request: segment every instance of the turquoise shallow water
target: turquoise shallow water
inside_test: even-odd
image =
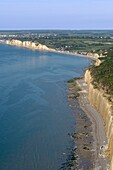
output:
[[[66,161],[73,143],[68,135],[70,133],[74,131],[75,125],[75,121],[71,109],[69,108],[66,96],[66,84],[63,82],[75,77],[81,76],[83,73],[83,68],[89,65],[90,60],[85,58],[53,53],[45,52],[34,51],[26,49],[22,49],[1,44],[0,45],[0,170],[57,170],[61,167],[62,163]]]

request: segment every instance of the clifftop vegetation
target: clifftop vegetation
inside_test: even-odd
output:
[[[98,66],[92,66],[92,68],[90,68],[92,77],[93,77],[93,84],[94,84],[96,88],[100,88],[100,87],[107,92],[107,94],[113,95],[113,48],[111,49],[109,49],[107,55],[107,56],[102,63]]]
[[[108,50],[108,49],[113,47],[113,30],[33,30],[29,31],[17,31],[11,32],[7,31],[3,32],[0,32],[0,39],[17,39],[23,41],[31,41],[45,45],[50,48],[53,48],[57,50],[67,51],[74,52],[83,52],[87,53],[88,52],[101,54],[104,51]]]

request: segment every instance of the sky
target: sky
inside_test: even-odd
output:
[[[7,29],[5,30],[13,29],[11,30],[20,29],[76,29],[113,29],[113,0],[0,0],[0,30],[1,30]]]

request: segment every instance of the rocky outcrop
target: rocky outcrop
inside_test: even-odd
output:
[[[39,44],[36,43],[31,41],[27,41],[13,40],[5,40],[4,42],[7,44],[16,46],[21,47],[23,47],[37,50],[50,51],[56,51],[53,49],[49,48],[45,45]]]
[[[110,160],[110,170],[113,170],[113,102],[112,102],[113,100],[108,100],[112,98],[111,97],[105,93],[102,89],[99,89],[95,88],[93,84],[92,83],[92,78],[89,70],[87,70],[85,74],[85,80],[88,85],[88,95],[90,102],[96,109],[101,115],[105,124],[105,127],[106,135],[108,139],[108,144],[107,148],[106,153]]]

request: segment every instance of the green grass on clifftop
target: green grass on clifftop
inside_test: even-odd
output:
[[[98,66],[94,66],[89,70],[91,70],[91,74],[93,78],[93,84],[94,84],[96,88],[101,88],[107,92],[108,94],[113,95],[113,49],[110,49],[108,52],[108,54],[105,60]]]

